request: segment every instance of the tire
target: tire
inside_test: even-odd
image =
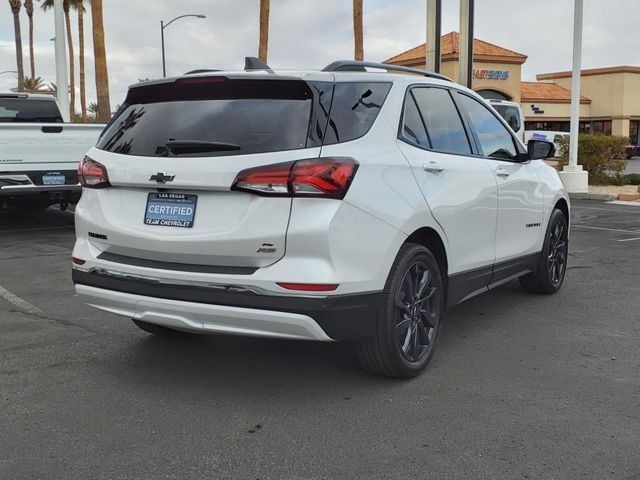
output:
[[[543,248],[538,265],[535,272],[527,275],[520,278],[521,285],[524,290],[532,293],[553,294],[560,290],[562,286],[566,272],[568,256],[568,225],[567,220],[563,212],[558,209],[554,209],[551,215],[545,236]]]
[[[422,245],[407,243],[401,248],[390,271],[382,296],[382,300],[378,313],[376,332],[370,337],[360,341],[356,346],[358,358],[363,368],[374,374],[396,378],[413,378],[424,370],[432,357],[440,331],[444,300],[442,276],[436,260],[432,253]]]
[[[175,337],[186,336],[190,335],[189,333],[150,323],[134,319],[131,319],[133,323],[142,330],[148,333],[160,336],[169,337]]]

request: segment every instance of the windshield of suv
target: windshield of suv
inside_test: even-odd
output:
[[[518,108],[512,106],[492,104],[494,108],[507,123],[515,133],[521,128],[521,121],[519,112]]]
[[[63,121],[56,103],[51,100],[32,99],[20,98],[0,98],[0,122],[9,123],[61,123]]]
[[[132,88],[125,103],[98,143],[97,147],[115,153],[144,156],[211,156],[249,154],[305,148],[308,144],[311,116],[315,93],[310,85],[300,80],[231,80],[224,77],[194,77],[167,84],[154,84]]]

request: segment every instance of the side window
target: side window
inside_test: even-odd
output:
[[[512,106],[493,105],[494,109],[498,112],[507,123],[514,132],[518,132],[521,127],[521,123],[519,111],[518,109]]]
[[[401,133],[402,138],[412,143],[429,148],[430,144],[424,125],[412,94],[409,92],[406,96]]]
[[[385,101],[392,84],[385,82],[337,82],[335,85],[329,121],[324,140],[324,145],[328,145],[353,140],[361,137],[367,133],[376,119]]]
[[[478,137],[482,151],[484,156],[510,160],[514,158],[517,154],[513,139],[509,132],[505,127],[488,108],[475,99],[461,93],[457,93],[462,109],[468,114],[471,125]]]
[[[465,155],[471,154],[471,148],[461,119],[454,103],[448,91],[440,88],[420,87],[411,90],[423,119],[431,144],[431,149],[442,152]]]

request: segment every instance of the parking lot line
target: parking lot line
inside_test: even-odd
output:
[[[38,315],[45,315],[42,311],[30,303],[14,294],[8,290],[0,286],[0,297],[3,298],[17,307],[25,313],[33,314]]]
[[[600,227],[581,225],[572,224],[570,228],[582,228],[598,230],[627,233],[640,234],[640,231],[629,230],[621,229],[615,229]]]

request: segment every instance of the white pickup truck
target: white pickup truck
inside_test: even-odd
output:
[[[63,210],[70,204],[76,204],[81,194],[81,188],[78,182],[77,165],[87,151],[96,143],[104,125],[96,124],[74,124],[64,123],[54,96],[40,94],[0,93],[0,208],[12,205],[20,208],[43,209],[58,203]]]

